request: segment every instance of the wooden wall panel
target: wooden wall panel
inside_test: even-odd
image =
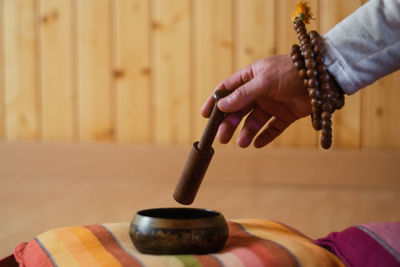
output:
[[[6,112],[5,105],[5,95],[4,76],[5,72],[4,63],[4,13],[4,1],[2,0],[0,2],[0,139],[4,139],[5,137],[5,115],[6,117],[5,110]]]
[[[112,110],[113,95],[111,89],[111,36],[110,27],[111,0],[86,0],[84,1],[77,1],[78,15],[78,67],[79,91],[78,95],[79,101],[79,138],[83,141],[108,141],[113,140],[114,134]]]
[[[362,147],[370,149],[385,148],[400,148],[400,105],[399,107],[400,92],[398,86],[400,83],[400,70],[378,81],[374,84],[362,90],[362,136],[361,141]]]
[[[142,142],[149,142],[151,139],[151,95],[150,78],[151,72],[150,68],[149,15],[149,1],[145,0],[123,0],[119,1],[113,1],[114,7],[115,31],[115,43],[114,48],[116,52],[115,67],[113,71],[116,82],[116,137],[119,141]]]
[[[5,59],[4,63],[5,77],[5,96],[7,114],[6,115],[6,139],[22,139],[34,140],[40,138],[39,104],[40,92],[38,91],[37,62],[37,33],[36,28],[37,24],[35,0],[4,0],[4,53]]]
[[[333,117],[332,124],[333,122],[333,140],[332,147],[344,148],[345,147],[359,148],[361,144],[361,94],[358,93],[351,96],[346,96],[345,105],[340,111],[336,111]],[[362,0],[340,0],[336,1],[320,1],[320,25],[321,35],[327,32],[344,18],[349,15],[362,5]]]
[[[276,54],[276,34],[277,36],[275,21],[276,23],[275,15],[276,1],[272,0],[236,0],[236,20],[234,25],[237,33],[235,47],[235,69],[242,68],[251,63],[262,58]]]
[[[297,37],[290,17],[292,12],[295,8],[298,1],[296,0],[288,0],[284,1],[276,1],[276,28],[277,54],[285,54],[289,53],[291,47],[294,43],[298,43]],[[274,141],[274,145],[278,146],[303,147],[317,147],[318,136],[316,131],[312,127],[310,118],[306,117],[295,122],[287,128],[285,132]],[[315,17],[319,18],[319,0],[313,0],[309,2]],[[312,20],[311,23],[307,26],[307,30],[311,30],[314,29],[319,30],[318,20]]]
[[[172,0],[168,1],[158,0],[153,0],[151,8],[152,16],[152,23],[151,21],[153,46],[152,55],[153,72],[152,81],[154,92],[154,117],[155,121],[154,130],[156,143],[187,143],[191,142],[191,129],[192,125],[191,118],[191,85],[190,81],[191,71],[190,49],[191,45],[190,38],[190,27],[191,5],[189,0]]]
[[[101,141],[142,142],[160,144],[190,144],[199,138],[206,122],[199,113],[200,107],[216,85],[235,71],[254,61],[270,55],[288,53],[292,44],[298,42],[290,19],[290,15],[298,0],[173,0],[169,1],[159,0],[0,0],[0,138],[8,140]],[[345,107],[334,114],[333,129],[333,148],[398,148],[400,143],[398,120],[400,112],[396,104],[398,73],[384,79],[367,89],[347,98]],[[310,0],[316,19],[307,27],[324,33],[366,1],[362,0],[340,0],[336,1]],[[312,129],[309,116],[296,122],[270,145],[282,147],[318,147],[319,140],[317,132]],[[236,147],[236,134],[231,143]]]
[[[74,100],[74,94],[73,87],[74,83],[73,76],[73,65],[72,42],[72,8],[71,1],[67,0],[40,0],[40,40],[41,72],[42,110],[42,124],[43,138],[46,140],[72,140],[73,136],[74,116],[73,118]]]
[[[217,1],[209,0],[193,1],[193,23],[192,27],[193,33],[193,62],[192,66],[193,80],[192,85],[194,104],[191,118],[194,124],[193,141],[199,140],[207,120],[200,115],[200,110],[203,104],[217,84],[229,76],[233,71],[233,50],[234,52],[232,19],[233,13],[233,0],[227,0]]]

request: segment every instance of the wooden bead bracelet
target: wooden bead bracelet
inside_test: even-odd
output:
[[[298,5],[293,21],[295,30],[301,45],[294,44],[291,49],[290,54],[295,67],[298,69],[300,78],[304,80],[304,84],[311,99],[311,107],[312,111],[311,116],[313,128],[318,131],[321,130],[321,146],[325,149],[330,149],[332,142],[332,124],[331,117],[335,110],[342,108],[344,104],[344,93],[331,75],[327,70],[324,60],[323,54],[324,50],[322,39],[317,31],[312,31],[307,34],[306,26],[305,25],[312,16],[310,9],[307,4],[301,1]]]

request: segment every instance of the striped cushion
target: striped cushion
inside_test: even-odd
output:
[[[311,240],[295,230],[276,222],[258,219],[246,219],[244,220],[229,221],[230,236],[223,250],[216,254],[200,255],[184,255],[162,256],[140,254],[135,248],[129,236],[129,223],[121,223],[81,226],[75,226],[51,230],[39,235],[33,240],[27,243],[20,244],[15,251],[15,257],[22,266],[144,266],[171,266],[175,267],[184,266],[250,266],[255,267],[260,266],[344,266],[342,262],[333,254],[323,248],[313,244]]]

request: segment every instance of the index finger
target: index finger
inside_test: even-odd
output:
[[[222,82],[214,89],[212,94],[208,97],[203,106],[201,109],[201,112],[202,116],[208,118],[210,115],[212,110],[215,103],[215,101],[213,97],[213,93],[217,90],[222,89],[226,89],[230,91],[232,91],[254,78],[253,70],[252,69],[252,65],[249,65],[244,68],[239,70],[233,74],[228,78]]]

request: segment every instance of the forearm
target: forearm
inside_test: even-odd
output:
[[[324,39],[326,48],[325,58],[325,62],[330,72],[335,78],[346,94],[352,94],[382,77],[400,68],[400,0],[371,0],[345,19],[324,35]]]

